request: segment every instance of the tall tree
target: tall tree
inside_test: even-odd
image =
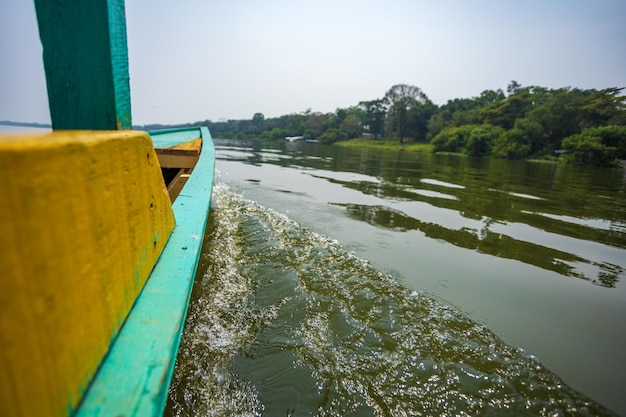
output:
[[[480,111],[480,116],[484,122],[499,126],[508,129],[513,128],[516,119],[525,117],[526,113],[532,109],[533,103],[533,96],[529,89],[518,89],[504,100],[494,102],[484,107]],[[511,87],[507,90],[511,91]]]
[[[323,126],[325,122],[329,119],[329,115],[318,112],[307,112],[305,115],[306,117],[304,121],[304,135],[306,139],[314,139],[321,135],[324,131]]]
[[[386,109],[383,99],[376,99],[378,100],[364,101],[359,103],[364,113],[363,123],[368,129],[369,133],[373,134],[375,138],[382,134],[384,130],[384,123],[387,110]]]
[[[620,94],[624,88],[608,88],[598,91],[592,90],[592,92],[583,108],[585,119],[583,123],[584,127],[602,126],[611,124],[626,125],[626,96]]]
[[[265,119],[265,115],[264,117],[263,113],[258,112],[254,114],[252,120],[253,124],[259,126],[263,126]]]
[[[387,92],[383,100],[388,107],[388,116],[392,125],[392,129],[398,132],[400,143],[403,143],[403,139],[407,135],[410,119],[420,119],[415,117],[409,118],[409,112],[412,108],[422,107],[425,111],[427,107],[432,106],[432,103],[424,92],[418,87],[405,84],[399,84],[391,87]]]
[[[513,80],[508,84],[507,88],[507,92],[510,96],[511,95],[515,94],[520,91],[522,87],[521,84],[514,80]]]
[[[527,114],[530,119],[539,123],[546,134],[552,149],[557,149],[561,147],[561,141],[566,137],[580,132],[585,126],[585,118],[586,112],[583,107],[589,102],[591,90],[572,89],[568,87],[555,90],[551,90],[551,95],[545,102],[533,109]]]
[[[265,127],[265,118],[263,114],[259,112],[258,112],[254,114],[249,127],[249,132],[253,135],[258,135],[262,133],[264,131]]]

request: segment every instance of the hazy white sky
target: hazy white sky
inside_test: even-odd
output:
[[[134,124],[190,122],[204,120],[251,118],[256,111],[271,117],[307,110],[327,112],[381,97],[394,83],[416,84],[437,104],[444,104],[448,99],[477,96],[485,89],[505,88],[510,81],[553,88],[568,86],[597,89],[626,86],[626,0],[318,0],[314,1],[252,0],[126,0],[133,120]],[[33,2],[28,0],[0,0],[0,120],[47,122],[49,118],[42,60]]]

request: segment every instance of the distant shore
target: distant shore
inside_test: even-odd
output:
[[[27,122],[18,122],[12,121],[0,120],[0,125],[11,126],[27,127],[42,128],[47,128],[51,129],[51,124],[47,123]]]
[[[358,138],[334,143],[333,146],[337,146],[355,148],[363,148],[363,147],[379,149],[415,152],[425,152],[434,153],[438,155],[453,155],[463,157],[470,157],[470,155],[459,152],[449,152],[443,151],[435,152],[433,144],[427,143],[418,143],[412,142],[399,143],[398,138],[388,138],[375,140],[371,139]],[[524,160],[533,162],[558,163],[559,159],[555,156],[546,154],[547,155],[535,155]],[[626,167],[626,162],[622,162],[623,166]],[[490,154],[483,157],[493,157]]]
[[[355,139],[350,139],[345,141],[335,142],[333,146],[352,147],[369,147],[379,149],[400,150],[418,152],[432,152],[433,146],[428,143],[399,143],[398,138],[370,139],[357,138]]]

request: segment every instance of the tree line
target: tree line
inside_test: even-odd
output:
[[[327,113],[307,111],[266,119],[262,113],[255,113],[250,120],[204,121],[188,125],[207,125],[213,136],[221,138],[283,140],[288,136],[298,136],[328,144],[359,137],[382,138],[397,138],[400,143],[407,142],[432,143],[434,152],[451,152],[477,156],[489,155],[511,159],[521,159],[533,157],[558,157],[570,162],[603,166],[608,166],[626,158],[626,96],[620,95],[623,88],[592,89],[586,90],[569,87],[554,89],[536,86],[523,86],[513,80],[505,90],[485,90],[478,97],[452,99],[442,106],[435,105],[419,87],[403,84],[393,85],[382,98],[360,102],[356,105]]]

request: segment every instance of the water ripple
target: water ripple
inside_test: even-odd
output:
[[[393,278],[376,270],[365,260],[354,255],[336,242],[302,227],[285,217],[235,195],[223,186],[217,186],[211,223],[210,240],[205,251],[206,272],[195,288],[168,403],[168,414],[177,416],[206,415],[428,416],[437,415],[522,415],[535,416],[612,415],[609,411],[568,387],[533,356],[506,345],[482,325],[470,320],[454,308],[424,294],[409,290]]]

